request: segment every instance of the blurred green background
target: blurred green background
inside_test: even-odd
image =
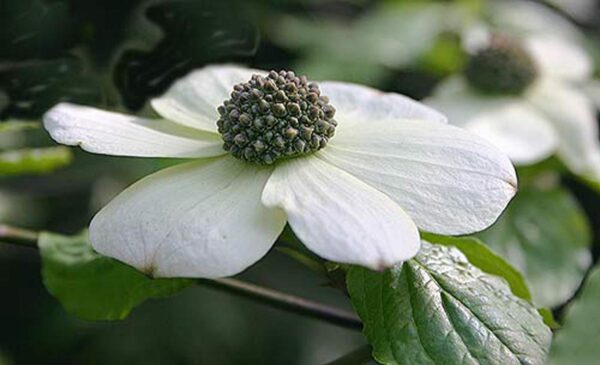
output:
[[[314,79],[336,79],[357,82],[422,99],[442,78],[462,68],[465,58],[452,27],[478,10],[482,2],[474,0],[441,1],[436,4],[456,3],[456,12],[448,13],[413,11],[426,1],[320,0],[254,0],[250,1],[172,0],[104,0],[0,0],[0,222],[28,228],[74,234],[84,229],[95,212],[128,184],[170,162],[96,156],[76,150],[46,149],[53,144],[41,128],[8,128],[15,121],[39,122],[42,114],[56,103],[64,100],[118,110],[150,115],[147,99],[160,94],[176,79],[208,63],[233,62],[264,69],[293,69]],[[365,344],[362,334],[273,309],[211,289],[195,286],[169,299],[151,301],[139,307],[123,322],[86,323],[66,313],[43,287],[37,251],[2,244],[0,252],[0,365],[22,364],[325,364]],[[241,276],[247,280],[350,310],[349,300],[339,292],[323,286],[322,279],[283,254],[274,251]],[[595,238],[600,232],[600,197],[572,178],[562,182],[573,190],[591,220]],[[592,37],[600,37],[600,8],[583,14],[561,10]],[[598,257],[598,244],[593,246],[594,262]]]

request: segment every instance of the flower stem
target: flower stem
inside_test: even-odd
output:
[[[327,365],[359,365],[368,364],[372,359],[371,354],[372,350],[370,345],[366,345],[353,351],[333,361],[326,364]]]
[[[252,284],[235,279],[227,278],[222,279],[199,280],[199,282],[208,286],[221,290],[239,295],[276,308],[321,320],[340,326],[355,330],[362,330],[362,323],[353,313],[302,298]]]
[[[268,305],[283,310],[318,319],[340,326],[356,330],[361,330],[362,326],[361,322],[353,313],[295,296],[283,293],[278,291],[253,284],[230,278],[224,278],[222,279],[198,279],[197,283],[245,297],[263,304]],[[0,224],[0,241],[26,247],[37,248],[38,232],[16,227]]]

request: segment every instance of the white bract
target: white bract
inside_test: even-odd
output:
[[[70,104],[58,104],[44,116],[44,126],[58,143],[79,146],[88,152],[124,156],[185,158],[194,160],[162,170],[143,179],[125,190],[96,215],[90,226],[90,240],[96,251],[120,260],[156,277],[222,277],[239,273],[265,255],[282,231],[287,222],[309,249],[328,260],[382,269],[413,257],[420,248],[419,229],[442,234],[465,234],[484,229],[495,221],[515,193],[517,184],[514,169],[507,157],[482,139],[447,123],[441,114],[415,101],[397,94],[387,94],[362,86],[336,82],[319,82],[320,90],[337,110],[335,135],[324,148],[308,155],[280,160],[270,165],[255,164],[234,158],[222,148],[223,142],[217,131],[218,107],[227,99],[234,86],[264,72],[232,66],[210,66],[192,73],[176,83],[162,97],[152,100],[152,107],[165,119],[151,120]]]
[[[475,54],[489,43],[492,34],[506,34],[518,41],[534,62],[537,72],[535,80],[520,95],[505,95],[484,93],[471,86],[464,75],[453,76],[440,85],[426,103],[446,114],[451,122],[476,133],[492,142],[506,153],[516,165],[527,165],[536,163],[556,154],[573,173],[588,179],[600,180],[600,148],[596,118],[600,87],[592,80],[593,64],[583,47],[579,45],[581,39],[576,28],[560,17],[542,6],[527,2],[491,2],[490,24],[474,26],[465,31],[464,44],[468,52]]]

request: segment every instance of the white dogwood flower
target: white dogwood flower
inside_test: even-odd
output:
[[[451,122],[476,133],[492,142],[506,153],[516,165],[527,165],[536,163],[556,154],[572,172],[585,178],[595,180],[600,180],[600,151],[594,94],[598,92],[598,86],[592,82],[593,64],[585,50],[578,43],[577,30],[563,19],[544,8],[532,3],[507,1],[492,4],[490,24],[473,26],[465,34],[465,46],[471,57],[464,74],[451,77],[438,86],[426,103],[446,114]]]
[[[447,123],[441,114],[415,101],[397,94],[387,94],[362,86],[336,82],[312,84],[290,72],[269,73],[232,66],[210,66],[192,73],[176,83],[162,96],[150,102],[163,119],[153,120],[69,104],[58,104],[44,116],[44,126],[56,142],[80,147],[89,152],[121,156],[184,158],[193,160],[155,173],[130,186],[99,212],[90,224],[90,242],[97,251],[120,260],[156,277],[222,277],[238,273],[254,263],[267,253],[288,222],[295,233],[309,249],[328,260],[382,269],[413,257],[420,248],[419,229],[442,234],[464,234],[484,229],[495,221],[515,193],[516,181],[514,169],[507,157],[481,138]]]

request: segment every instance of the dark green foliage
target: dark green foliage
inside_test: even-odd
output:
[[[255,53],[258,43],[258,35],[245,2],[236,0],[215,1],[207,0],[164,0],[150,5],[144,12],[147,19],[158,26],[164,35],[161,39],[151,50],[142,50],[132,47],[127,49],[116,63],[113,79],[122,96],[124,104],[131,109],[139,109],[148,98],[163,93],[174,80],[185,75],[191,70],[213,62],[218,62],[225,58],[250,56]]]

